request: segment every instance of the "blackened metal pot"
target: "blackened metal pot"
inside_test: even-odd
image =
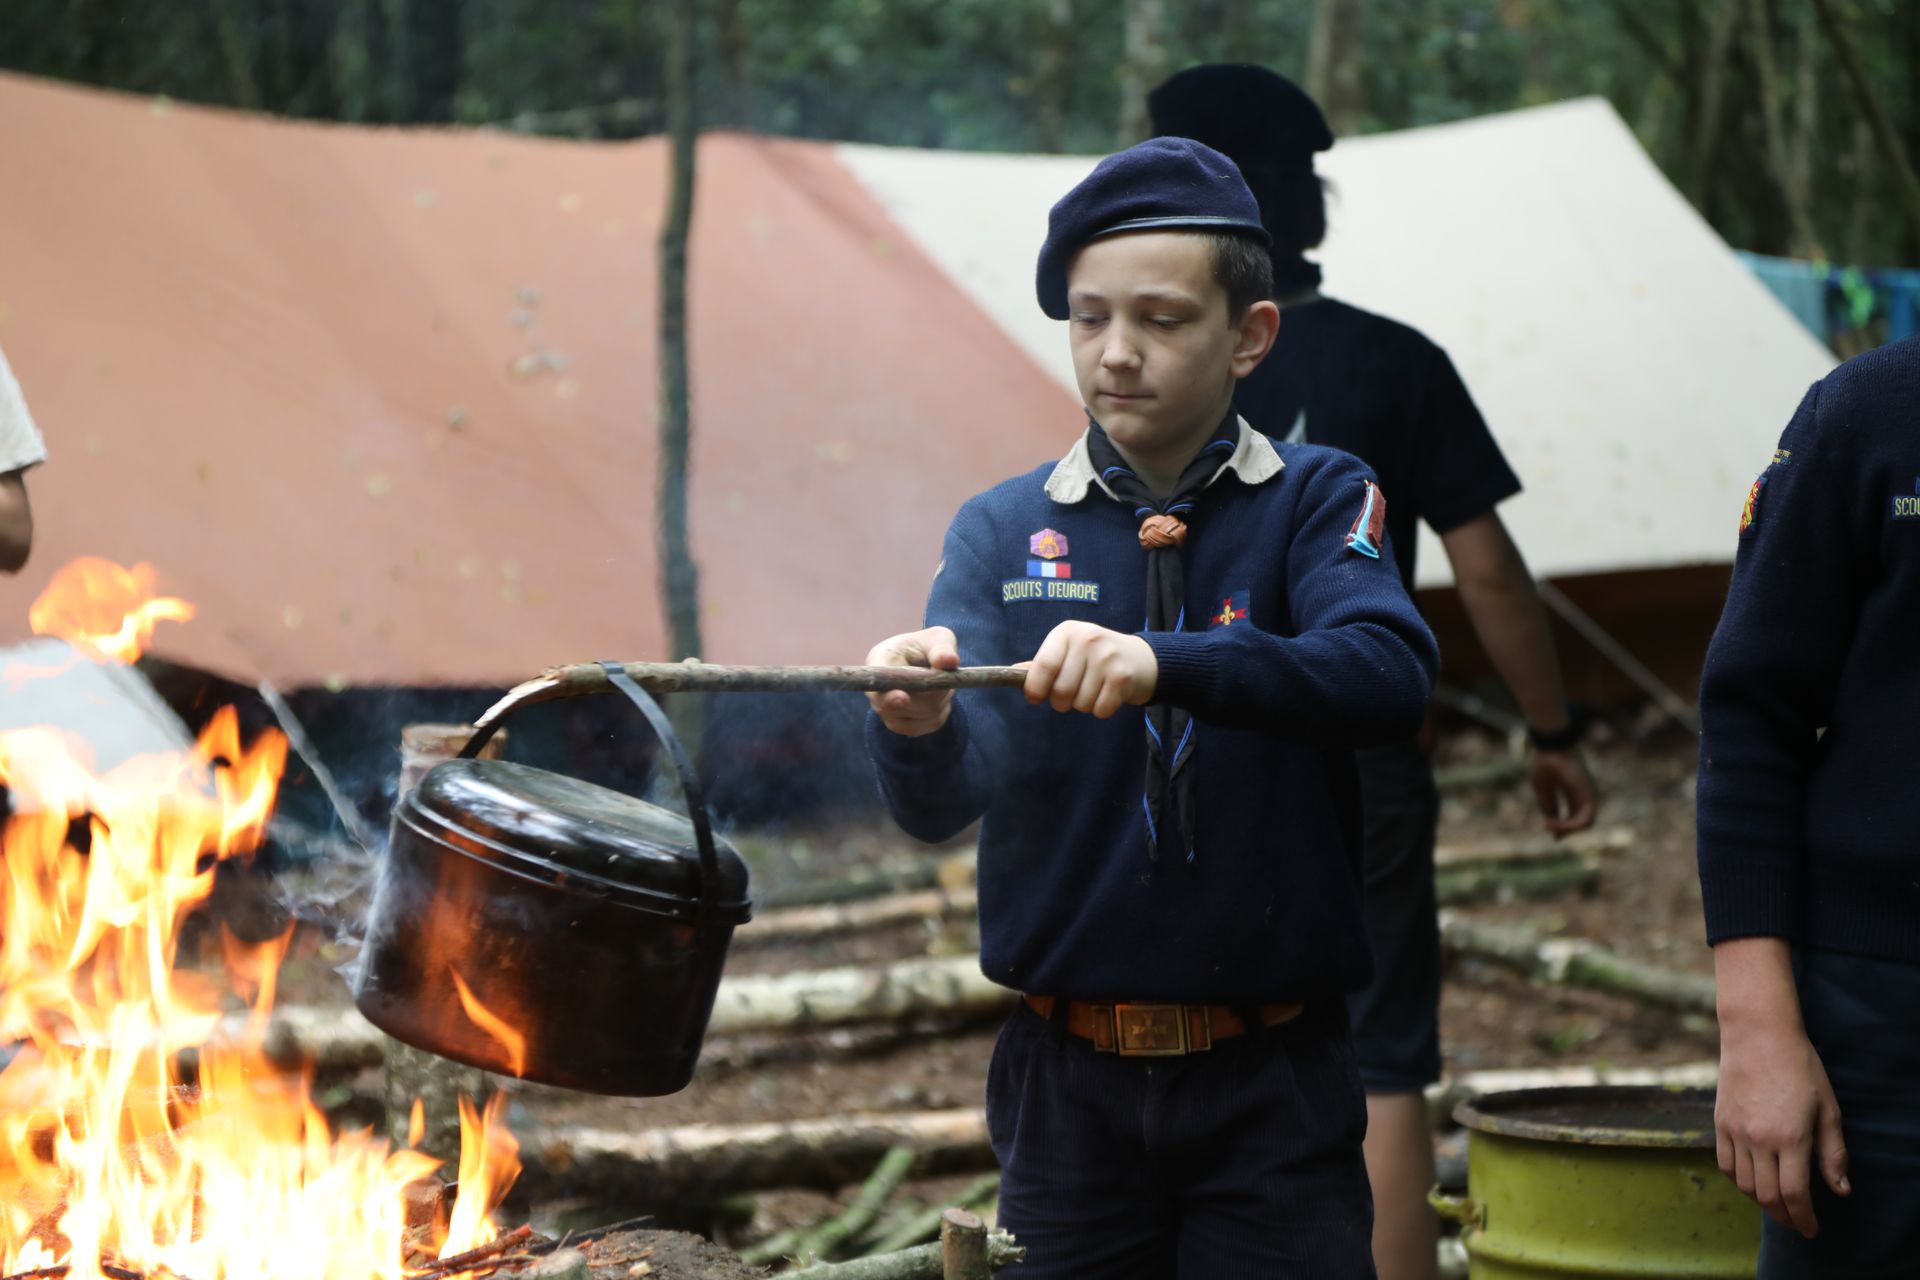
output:
[[[509,762],[474,758],[512,706],[489,718],[456,759],[438,765],[396,807],[388,853],[381,865],[354,994],[361,1013],[391,1036],[440,1056],[531,1081],[605,1094],[658,1097],[686,1086],[698,1057],[733,929],[750,918],[746,867],[737,852],[713,836],[696,775],[659,705],[611,663],[608,680],[643,712],[678,772],[688,818],[591,783]]]

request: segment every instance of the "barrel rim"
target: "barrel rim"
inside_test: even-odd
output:
[[[1463,1100],[1454,1108],[1453,1119],[1462,1126],[1477,1132],[1541,1141],[1581,1145],[1665,1149],[1714,1150],[1716,1145],[1711,1115],[1715,1091],[1710,1088],[1651,1085],[1599,1085],[1595,1086],[1556,1086],[1495,1092]],[[1708,1122],[1704,1127],[1658,1129],[1552,1122],[1506,1113],[1510,1109],[1546,1107],[1561,1103],[1642,1103],[1672,1099],[1706,1103]]]

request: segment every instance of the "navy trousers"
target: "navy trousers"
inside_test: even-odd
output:
[[[1342,1006],[1336,1001],[1313,1007],[1292,1022],[1216,1043],[1211,1051],[1181,1057],[1127,1058],[1102,1053],[1021,1005],[1000,1032],[986,1088],[990,1136],[1003,1171],[998,1220],[1028,1249],[1027,1261],[1005,1273],[1022,1280],[1072,1276],[1084,1280],[1237,1280],[1241,1277],[1370,1280],[1372,1204],[1361,1151],[1367,1115]]]
[[[1821,1231],[1812,1241],[1767,1219],[1758,1273],[1762,1280],[1885,1280],[1920,1277],[1920,966],[1822,951],[1800,950],[1795,955],[1795,973],[1805,1027],[1834,1087],[1848,1153],[1849,1197],[1834,1196],[1814,1165],[1811,1197]]]

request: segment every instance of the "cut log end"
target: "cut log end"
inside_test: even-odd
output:
[[[979,1216],[963,1208],[950,1208],[943,1213],[941,1227],[942,1259],[942,1280],[988,1280],[992,1273],[989,1261],[986,1225]]]

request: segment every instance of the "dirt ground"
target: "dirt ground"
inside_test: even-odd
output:
[[[780,1051],[779,1040],[710,1043],[692,1085],[676,1096],[654,1099],[609,1099],[509,1083],[511,1126],[526,1138],[556,1123],[637,1128],[789,1120],[870,1111],[906,1111],[980,1105],[994,1025],[939,1026],[911,1039],[878,1038],[855,1031],[831,1032]],[[1695,767],[1691,736],[1648,718],[1598,725],[1587,752],[1603,795],[1599,824],[1633,831],[1632,847],[1604,858],[1597,889],[1544,901],[1495,903],[1457,908],[1473,918],[1525,924],[1546,934],[1590,939],[1638,959],[1670,968],[1709,972],[1695,879],[1691,812]],[[1613,1066],[1666,1065],[1712,1059],[1717,1047],[1711,1019],[1648,1009],[1625,997],[1539,986],[1489,964],[1463,959],[1445,972],[1442,1023],[1445,1068],[1449,1075],[1487,1069],[1586,1064]],[[883,828],[743,842],[754,861],[756,898],[788,897],[803,883],[842,878],[861,867],[899,868],[929,856]],[[735,975],[890,961],[968,945],[967,927],[915,925],[783,947],[736,945],[727,969]],[[1440,840],[1463,843],[1532,834],[1540,828],[1524,778],[1444,792]],[[786,1193],[735,1206],[699,1225],[736,1244],[822,1212],[832,1201],[814,1193]],[[285,983],[290,1001],[345,1000],[344,986],[331,971],[330,955],[308,946],[291,961]],[[1444,735],[1435,756],[1440,769],[1485,763],[1507,753],[1506,742],[1472,729]],[[587,1201],[522,1206],[544,1232],[623,1215],[636,1207]],[[909,1188],[930,1198],[941,1186]]]

